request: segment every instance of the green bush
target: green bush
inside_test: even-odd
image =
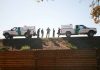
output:
[[[0,47],[0,51],[8,51],[8,48],[2,47]]]
[[[30,46],[26,45],[25,45],[23,46],[22,46],[20,50],[22,51],[26,50],[30,50],[31,49]]]

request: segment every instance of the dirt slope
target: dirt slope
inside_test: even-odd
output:
[[[50,39],[45,38],[41,39],[41,38],[36,39],[38,38],[27,39],[23,38],[24,39],[17,39],[5,40],[7,39],[0,40],[0,47],[12,47],[18,49],[20,49],[22,46],[27,45],[31,47],[31,49],[75,49],[90,48],[100,48],[100,37],[98,36],[93,38],[83,37],[77,37],[65,38],[67,37],[61,38],[48,38]]]

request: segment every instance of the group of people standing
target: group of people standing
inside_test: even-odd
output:
[[[40,27],[37,31],[37,38],[40,38],[40,33],[41,31],[41,38],[45,37],[44,36],[44,32],[43,28],[40,30]],[[50,36],[50,31],[51,31],[49,27],[46,29],[46,38],[49,38]],[[55,37],[55,29],[53,27],[53,35],[51,36]]]
[[[37,38],[41,37],[40,36],[40,27],[37,31]],[[44,33],[43,27],[41,31],[42,36],[41,36],[43,39]]]

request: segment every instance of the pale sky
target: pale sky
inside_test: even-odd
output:
[[[36,26],[36,29],[40,28],[44,28],[45,32],[47,27],[50,27],[52,33],[52,29],[55,28],[56,32],[59,26],[60,27],[62,25],[73,24],[73,26],[77,24],[87,25],[85,26],[89,27],[93,27],[97,28],[98,32],[97,35],[100,35],[100,24],[95,24],[91,18],[89,5],[90,5],[92,0],[57,0],[51,1],[53,0],[48,0],[48,2],[45,0],[44,1],[44,2],[39,3],[34,0],[0,0],[0,38],[3,38],[3,35],[2,34],[4,30],[8,30],[14,27],[23,26],[25,25],[30,26]]]

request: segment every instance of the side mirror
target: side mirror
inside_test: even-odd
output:
[[[13,29],[10,30],[13,31]]]

